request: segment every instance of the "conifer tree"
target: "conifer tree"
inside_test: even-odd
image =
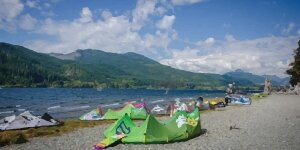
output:
[[[299,81],[300,83],[300,39],[298,42],[298,48],[294,50],[294,54],[295,54],[294,58],[294,62],[293,62],[290,64],[291,68],[286,71],[287,73],[287,74],[291,75],[290,82],[292,86],[296,85]]]

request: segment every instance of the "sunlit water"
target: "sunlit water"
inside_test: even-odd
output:
[[[225,97],[224,91],[189,90],[157,90],[135,89],[105,89],[81,88],[2,88],[0,91],[0,119],[6,116],[16,114],[16,115],[27,110],[31,112],[35,115],[41,115],[46,112],[59,119],[68,118],[77,118],[84,113],[100,105],[105,109],[122,107],[127,101],[145,101],[148,107],[158,104],[165,105],[177,98],[181,98],[182,100],[186,100],[196,98],[199,96],[203,96],[204,98]]]

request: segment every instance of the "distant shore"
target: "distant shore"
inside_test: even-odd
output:
[[[229,106],[225,108],[218,109],[210,113],[205,113],[201,115],[201,120],[202,128],[207,132],[200,136],[185,142],[166,144],[137,145],[131,144],[120,144],[116,146],[108,148],[109,149],[184,149],[300,149],[300,108],[300,95],[280,95],[274,94],[266,98],[255,101],[249,106]],[[28,143],[17,145],[13,145],[2,147],[2,149],[86,149],[90,150],[94,144],[103,139],[103,132],[109,125],[106,124],[89,128],[80,129],[60,136],[50,137],[39,137],[31,139]]]
[[[15,114],[17,115],[23,111],[27,110],[32,112],[35,115],[41,115],[46,112],[47,112],[55,118],[59,119],[76,118],[89,111],[98,107],[99,105],[105,110],[109,108],[121,108],[129,101],[137,101],[135,102],[145,101],[150,109],[156,105],[165,106],[176,98],[180,98],[183,100],[195,99],[200,96],[205,97],[203,99],[219,97],[224,97],[225,95],[224,91],[208,90],[167,90],[157,90],[135,89],[106,89],[100,90],[93,88],[54,88],[50,89],[46,88],[5,88],[0,90],[0,100],[1,105],[0,108],[0,119],[7,116]]]
[[[0,89],[9,88],[50,88],[48,89],[56,88],[77,88],[75,89],[82,88],[87,88],[100,90],[109,89],[136,89],[155,90],[205,90],[210,91],[212,90],[225,91],[226,88],[225,85],[216,87],[217,86],[206,86],[194,88],[182,87],[173,88],[159,87],[154,87],[140,86],[124,88],[125,87],[106,87],[88,86],[29,86],[17,85],[19,86],[13,85],[0,85]],[[259,85],[255,85],[253,86],[239,86],[239,89],[242,91],[263,91],[263,86]]]

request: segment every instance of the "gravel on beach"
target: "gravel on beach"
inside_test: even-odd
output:
[[[201,115],[201,125],[205,133],[197,137],[184,142],[179,142],[168,144],[150,144],[146,145],[126,144],[119,144],[113,147],[106,148],[109,150],[121,149],[136,150],[140,149],[165,150],[185,149],[189,150],[200,149],[219,149],[223,150],[244,149],[300,149],[300,95],[273,95],[261,100],[253,102],[251,106],[229,106],[225,108],[219,109],[213,112],[205,113]],[[28,143],[17,145],[12,145],[0,148],[7,150],[13,149],[32,150],[66,150],[70,149],[75,150],[89,150],[93,149],[93,145],[99,142],[103,137],[103,132],[109,125],[102,125],[92,128],[84,128],[61,136],[53,137],[44,137],[32,138]]]

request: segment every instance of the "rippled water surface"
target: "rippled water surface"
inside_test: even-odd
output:
[[[100,105],[105,109],[121,107],[128,101],[145,101],[149,106],[159,104],[166,104],[170,101],[176,98],[187,99],[195,98],[202,95],[204,98],[221,97],[225,95],[223,91],[188,90],[157,90],[135,89],[107,89],[99,90],[91,88],[2,88],[0,91],[0,118],[14,114],[18,114],[26,110],[30,111],[35,115],[40,115],[46,112],[57,118],[77,118],[82,114]]]

